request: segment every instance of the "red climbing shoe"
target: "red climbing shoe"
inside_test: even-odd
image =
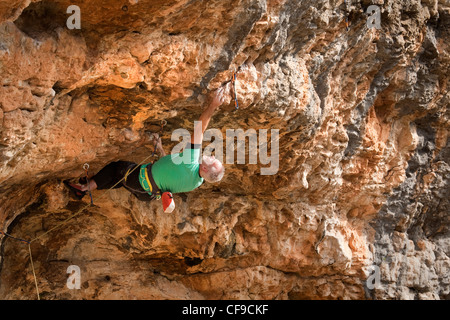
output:
[[[81,188],[81,186],[71,183],[67,180],[63,181],[63,182],[66,186],[77,199],[80,200],[83,198],[86,193],[86,191],[82,191]]]
[[[173,196],[171,192],[164,192],[162,195],[162,200],[164,213],[171,213],[175,208],[175,203],[173,199]]]

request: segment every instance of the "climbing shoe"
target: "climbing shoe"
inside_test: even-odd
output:
[[[173,199],[173,196],[171,192],[164,192],[162,195],[162,201],[164,213],[171,213],[175,208],[175,203]]]
[[[66,180],[64,181],[63,181],[66,186],[77,199],[80,200],[86,195],[86,191],[82,191],[80,186],[69,182],[70,181]]]

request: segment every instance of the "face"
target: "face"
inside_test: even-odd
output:
[[[207,171],[209,169],[207,168],[213,166],[217,169],[215,170],[220,170],[222,164],[217,158],[216,160],[214,156],[203,156],[202,159],[201,169],[203,169],[203,171]]]

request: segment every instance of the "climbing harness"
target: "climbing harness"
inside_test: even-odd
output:
[[[145,194],[149,193],[152,196],[158,200],[160,199],[160,191],[157,187],[155,182],[152,189],[147,190],[144,186],[144,181],[148,187],[148,185],[152,186],[148,177],[147,170],[143,170],[146,172],[142,174],[143,168],[145,169],[148,165],[152,166],[153,162],[141,166],[139,177],[139,181],[142,187],[145,191],[136,190],[127,184],[127,178],[135,168],[138,165],[134,164],[129,166],[126,173],[124,177],[123,186],[132,192],[141,194]],[[161,139],[160,135],[162,132],[164,127],[167,123],[167,121],[163,119],[160,126],[160,130],[158,134],[158,140]],[[151,156],[153,157],[156,153],[157,149],[157,143],[156,141],[154,149]],[[158,194],[151,191],[153,190],[158,190]]]
[[[151,174],[151,167],[154,163],[147,163],[149,164],[145,164],[140,167],[139,177],[139,181],[142,187],[149,195],[153,196],[157,199],[155,200],[160,200],[161,198],[161,191],[157,186]],[[149,178],[148,171],[150,171],[150,176]]]
[[[124,178],[124,181],[122,182],[123,186],[131,192],[137,194],[147,194],[148,192],[144,190],[145,191],[138,190],[134,188],[127,184],[127,179],[128,177],[132,171],[132,169],[136,167],[137,165],[138,164],[133,164],[128,167],[128,168]]]
[[[87,204],[71,215],[67,218],[45,232],[28,241],[23,239],[12,236],[0,230],[0,233],[9,238],[17,240],[24,243],[28,243],[28,251],[30,259],[30,263],[33,275],[37,297],[38,300],[40,300],[40,295],[39,288],[32,255],[31,246],[32,243],[64,225],[77,216],[86,209],[93,204],[92,197],[91,195],[91,202]],[[104,190],[102,194],[97,198],[97,201],[101,199],[111,190],[124,181],[127,177],[129,175],[142,165],[155,154],[156,150],[156,145],[155,149],[152,154],[148,156],[137,165],[127,171],[123,178],[121,178],[118,182],[108,189]],[[85,163],[82,168],[86,171],[86,180],[89,185],[88,174],[89,164]],[[167,120],[162,120],[160,133],[162,132],[163,128],[167,123]]]
[[[156,200],[161,200],[161,190],[157,186],[152,177],[151,172],[151,166],[153,165],[153,161],[152,163],[148,163],[140,166],[139,181],[143,189],[150,195],[156,198]],[[167,120],[162,120],[160,130],[158,134],[158,140],[161,139],[160,135],[162,132],[164,127],[167,123]],[[156,152],[158,143],[156,141],[152,156],[154,156]],[[148,170],[150,170],[150,177],[149,179]],[[129,174],[127,172],[126,176]],[[125,180],[126,182],[126,177]]]

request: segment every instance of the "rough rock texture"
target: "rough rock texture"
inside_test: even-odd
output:
[[[291,0],[191,1],[130,0],[54,1],[9,0],[0,2],[0,195],[0,230],[27,241],[42,236],[30,245],[41,299],[448,299],[450,294],[450,149],[449,144],[450,4],[448,0],[306,1]],[[120,159],[142,162],[153,150],[145,130],[156,130],[162,118],[168,120],[162,136],[167,153],[178,143],[170,138],[176,128],[192,129],[210,92],[229,80],[239,66],[237,89],[240,107],[236,112],[231,98],[215,115],[209,127],[220,130],[225,138],[226,129],[279,129],[279,170],[273,175],[260,174],[268,164],[231,163],[226,165],[226,175],[218,185],[205,184],[193,192],[175,195],[177,210],[171,214],[163,214],[160,202],[141,203],[125,190],[93,191],[94,205],[89,207],[89,197],[77,202],[70,198],[61,180],[83,176],[83,163],[89,163],[92,174],[109,162]],[[37,297],[27,244],[1,235],[0,299],[33,299]],[[66,8],[73,3],[81,8],[81,30],[66,28]],[[367,7],[374,3],[381,9],[381,29],[367,28]],[[81,289],[69,289],[66,284],[70,264],[81,267]],[[81,209],[80,213],[55,230],[51,229]],[[275,143],[269,143],[269,151],[276,155]],[[349,30],[344,17],[349,16]]]

